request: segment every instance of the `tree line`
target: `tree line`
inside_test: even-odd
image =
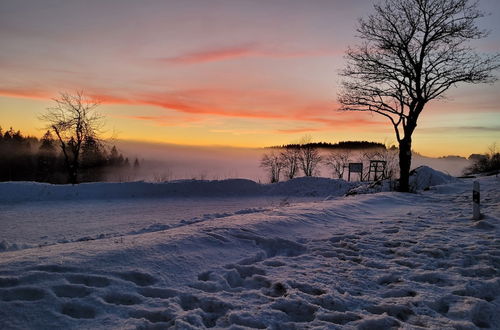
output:
[[[63,153],[58,142],[54,137],[51,131],[47,131],[40,139],[30,136],[23,135],[20,130],[11,129],[4,131],[0,126],[0,181],[35,181],[61,184],[69,182]],[[101,142],[89,136],[83,140],[80,152],[81,156],[80,169],[77,178],[78,182],[84,182],[103,181],[107,173],[118,170],[139,168],[140,164],[137,158],[131,163],[129,159],[121,154],[115,146],[108,147]]]
[[[331,172],[331,176],[335,178],[342,179],[350,162],[356,162],[363,163],[367,169],[371,159],[384,161],[386,165],[379,179],[391,179],[398,173],[397,158],[397,147],[386,148],[382,143],[364,142],[351,142],[335,144],[325,143],[313,143],[309,142],[300,144],[290,144],[279,147],[272,147],[270,151],[264,154],[261,160],[260,165],[267,173],[270,183],[276,183],[283,179],[290,180],[300,175],[309,176],[314,176],[319,174],[319,166],[323,165]],[[322,146],[324,145],[335,146],[340,144],[344,146],[351,145],[358,146],[361,144],[373,147],[365,149],[362,152],[352,153],[359,148],[329,148],[330,152],[325,152],[321,153],[318,145]],[[366,171],[364,176],[360,177],[360,180],[367,180],[368,171]],[[329,149],[323,148],[323,152]]]
[[[300,148],[306,145],[313,148],[324,149],[344,149],[355,150],[378,149],[386,149],[386,146],[382,143],[366,141],[341,141],[337,143],[321,142],[297,143],[268,147],[275,149],[293,149]]]
[[[323,154],[316,145],[337,145],[326,143],[306,143],[304,144],[290,144],[267,149],[271,150],[263,155],[260,165],[266,172],[271,183],[292,179],[300,175],[309,176],[319,175],[318,166],[323,165],[334,179],[344,179],[350,162],[362,163],[364,169],[368,169],[371,160],[385,161],[385,166],[378,179],[394,179],[399,174],[398,159],[399,150],[394,145],[388,148],[378,142],[372,145],[379,145],[383,147],[365,149],[360,152],[355,149],[330,148],[330,151],[323,149]],[[500,173],[500,154],[494,142],[485,154],[471,154],[468,158],[472,164],[463,170],[463,175],[488,175]],[[370,179],[368,170],[364,170],[358,179],[362,181]],[[457,158],[466,158],[455,156],[451,156]]]

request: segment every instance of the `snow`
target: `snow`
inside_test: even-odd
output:
[[[423,165],[414,169],[410,173],[410,186],[414,191],[421,190],[429,189],[430,187],[444,184],[454,182],[456,182],[457,179],[452,176]]]
[[[456,178],[450,175],[423,165],[416,168],[410,172],[410,190],[414,192],[426,190],[450,183],[457,182]],[[365,194],[370,194],[380,192],[386,192],[395,190],[396,182],[389,180],[383,180],[379,181],[362,183],[350,189],[347,193],[348,195]]]
[[[260,184],[248,179],[202,180],[178,180],[161,183],[137,182],[123,182],[111,183],[107,182],[95,183],[85,183],[77,185],[59,185],[31,182],[0,182],[0,203],[12,203],[32,201],[103,199],[134,198],[183,197],[230,197],[276,195],[293,196],[323,196],[332,195],[341,196],[358,183],[356,183],[333,179],[314,177],[304,177],[276,184]]]
[[[83,187],[51,186],[26,183],[0,185],[0,223],[3,228],[5,215],[29,218],[38,213],[62,219],[79,235],[88,229],[87,222],[94,224],[93,234],[122,225],[119,235],[8,251],[0,253],[0,323],[3,329],[104,328],[159,328],[196,329],[213,327],[238,329],[251,328],[297,329],[304,328],[388,329],[449,328],[461,329],[500,328],[500,242],[498,225],[500,220],[499,177],[480,177],[483,220],[476,222],[471,220],[471,179],[444,179],[425,168],[417,172],[417,185],[423,189],[437,182],[442,184],[414,194],[387,192],[342,197],[349,189],[348,184],[312,179],[274,185],[261,185],[243,182],[242,194],[233,183],[220,182],[213,188],[209,183],[181,182],[178,190],[169,184],[147,185],[143,183],[102,185],[92,184]],[[14,231],[1,232],[0,241],[14,242],[33,226],[33,221],[21,221],[16,238]],[[197,191],[197,195],[181,198],[188,190],[186,184]],[[51,231],[62,225],[62,221],[52,223],[47,219]],[[208,216],[196,215],[206,208]],[[151,198],[138,198],[140,191]],[[177,202],[180,211],[171,210]],[[170,213],[177,219],[169,223]],[[27,202],[33,197],[39,202]]]
[[[309,197],[300,197],[268,196],[264,197],[246,196],[244,197],[222,197],[202,198],[198,197],[182,198],[141,198],[127,199],[43,201],[0,204],[0,209],[2,233],[0,237],[0,251],[12,250],[72,242],[141,234],[148,232],[159,231],[203,221],[209,221],[238,214],[247,214],[265,211],[280,205],[302,201],[312,201],[316,199]]]

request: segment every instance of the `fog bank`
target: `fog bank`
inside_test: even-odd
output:
[[[139,159],[140,167],[136,170],[120,174],[112,174],[108,179],[112,181],[131,181],[140,180],[158,182],[181,179],[193,179],[216,180],[234,178],[244,178],[264,183],[268,181],[268,175],[260,166],[261,157],[271,150],[262,148],[244,148],[209,146],[186,146],[170,144],[150,143],[118,140],[113,142],[126,157],[133,163],[135,158]],[[412,168],[425,165],[454,176],[462,175],[464,169],[471,163],[467,160],[460,157],[432,158],[414,153],[412,163]],[[318,171],[319,176],[332,177],[331,171],[325,165],[321,165]],[[357,161],[357,152],[352,154],[352,161]],[[326,155],[329,151],[321,151]]]

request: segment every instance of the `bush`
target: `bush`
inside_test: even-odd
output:
[[[498,173],[500,170],[500,153],[497,151],[495,143],[489,147],[489,152],[485,154],[481,155],[474,155],[468,158],[474,162],[471,166],[466,169],[465,174],[486,173]]]

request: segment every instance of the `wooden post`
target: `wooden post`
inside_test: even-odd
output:
[[[473,184],[473,219],[478,221],[481,217],[480,210],[480,185],[478,181],[474,181]]]

